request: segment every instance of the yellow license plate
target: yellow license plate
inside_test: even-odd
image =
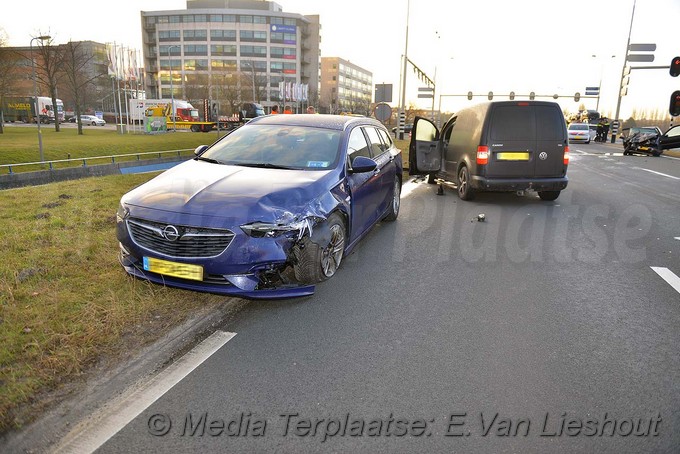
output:
[[[503,160],[524,161],[529,161],[529,152],[500,152],[496,154],[497,160]]]
[[[143,266],[144,270],[164,275],[186,279],[201,281],[203,280],[203,267],[199,265],[186,264],[174,262],[148,257],[143,257]]]

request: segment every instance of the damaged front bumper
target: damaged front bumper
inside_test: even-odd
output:
[[[193,281],[155,273],[144,270],[141,260],[137,260],[126,252],[122,244],[119,256],[119,261],[127,273],[134,277],[160,284],[187,290],[256,299],[272,299],[302,297],[313,295],[316,286],[282,282],[269,286],[263,286],[263,279],[257,273],[226,275],[208,275],[204,281]]]

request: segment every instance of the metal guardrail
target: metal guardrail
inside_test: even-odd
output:
[[[71,158],[60,160],[56,160],[40,162],[19,163],[11,164],[4,164],[0,165],[0,174],[2,174],[4,169],[8,169],[8,174],[14,174],[16,168],[22,168],[30,166],[47,166],[46,170],[55,170],[55,164],[70,164],[81,163],[80,167],[88,167],[88,161],[101,160],[110,161],[109,164],[115,164],[117,159],[121,162],[128,162],[131,160],[122,161],[118,158],[136,157],[136,161],[141,161],[141,157],[148,157],[155,156],[159,159],[168,155],[181,157],[183,152],[189,152],[193,153],[193,149],[181,149],[179,150],[172,150],[153,152],[132,153],[115,155],[87,157],[81,158]]]

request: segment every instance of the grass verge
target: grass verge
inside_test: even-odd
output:
[[[156,174],[98,177],[0,192],[0,246],[2,266],[0,272],[0,433],[20,427],[33,419],[46,409],[45,393],[74,380],[99,361],[120,357],[130,349],[148,344],[187,318],[193,310],[223,302],[224,297],[167,288],[130,278],[118,264],[115,231],[115,214],[121,195]]]
[[[217,132],[203,133],[182,132],[157,134],[153,135],[134,133],[119,134],[116,130],[100,128],[85,128],[83,135],[77,135],[77,127],[62,127],[58,133],[51,127],[44,126],[42,130],[43,152],[46,161],[52,161],[114,155],[172,150],[193,150],[199,145],[213,143],[217,138]],[[0,155],[0,165],[33,162],[40,162],[37,128],[26,126],[6,126],[0,137],[2,148]],[[33,168],[17,167],[13,171],[37,170]],[[8,169],[0,169],[1,174],[8,173]],[[80,165],[80,161],[75,161],[73,165]]]

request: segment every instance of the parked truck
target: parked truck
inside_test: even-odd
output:
[[[174,103],[175,108],[172,109],[172,102],[164,103],[157,103],[146,108],[145,115],[147,118],[154,117],[166,117],[166,124],[168,129],[173,128],[177,130],[190,130],[193,132],[208,132],[215,128],[217,123],[214,121],[201,121],[198,114],[198,110],[196,109],[188,102],[175,100]],[[174,109],[174,119],[173,116],[173,111]]]
[[[250,120],[256,117],[265,115],[264,107],[261,104],[252,102],[244,102],[239,106],[239,110],[230,116],[219,115],[217,104],[206,99],[207,100],[203,100],[203,109],[205,120],[213,121],[219,124],[219,129],[230,130],[237,128],[246,123]]]
[[[34,123],[38,121],[35,112],[35,97],[31,96],[10,96],[3,98],[2,106],[0,108],[2,111],[2,117],[5,122],[15,122]],[[38,97],[38,111],[40,114],[40,119],[41,123],[53,123],[55,120],[55,111],[51,97]],[[62,99],[57,99],[57,107],[56,111],[60,122],[64,122],[64,111]]]

